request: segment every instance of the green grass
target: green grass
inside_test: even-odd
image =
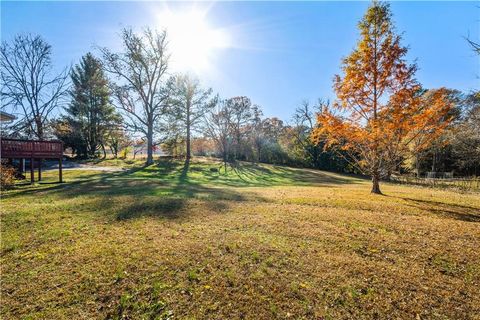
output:
[[[478,319],[480,308],[478,289],[480,278],[480,197],[476,194],[390,184],[381,185],[385,196],[369,195],[369,180],[324,172],[265,165],[238,164],[224,172],[219,163],[206,160],[196,160],[189,164],[178,161],[166,161],[144,168],[140,163],[127,164],[129,171],[119,172],[65,170],[65,184],[55,184],[56,171],[46,172],[44,183],[33,186],[24,185],[2,193],[1,255],[2,277],[0,310],[3,319],[86,319],[97,318],[120,319],[270,319],[274,318],[315,319],[389,318],[414,319]],[[120,160],[111,165],[123,166]]]
[[[120,167],[127,168],[131,168],[140,166],[145,163],[145,159],[143,158],[139,158],[135,159],[131,158],[126,159],[118,158],[105,158],[107,159],[97,158],[99,159],[94,159],[76,160],[78,163],[90,165],[107,166]]]

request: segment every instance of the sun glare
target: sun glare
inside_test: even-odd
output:
[[[159,27],[167,29],[168,47],[171,54],[171,64],[173,69],[181,71],[192,71],[197,72],[204,71],[209,68],[218,50],[229,46],[229,41],[227,33],[221,29],[215,29],[210,26],[206,18],[206,11],[191,9],[187,11],[174,12],[167,9],[158,15]]]

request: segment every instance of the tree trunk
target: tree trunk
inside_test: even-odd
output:
[[[392,170],[390,168],[387,172],[387,174],[385,178],[383,178],[387,181],[391,181]]]
[[[417,178],[420,178],[420,156],[418,153],[415,158],[416,170],[416,174]]]
[[[239,132],[237,132],[236,140],[236,144],[234,156],[234,160],[236,161],[239,157],[241,153],[241,137]],[[240,125],[237,127],[240,128]]]
[[[224,147],[224,150],[222,155],[224,166],[224,172],[227,173],[227,154],[226,147]]]
[[[103,159],[106,159],[106,150],[104,145],[102,142],[101,146],[103,153]]]
[[[111,150],[113,154],[114,159],[117,159],[118,155],[118,146],[115,146],[111,147]]]
[[[379,183],[380,178],[378,173],[374,173],[372,176],[372,188],[371,193],[376,194],[382,194],[380,190]]]
[[[151,124],[149,124],[147,134],[147,158],[146,165],[150,165],[153,164],[153,125]]]
[[[44,130],[42,122],[40,116],[35,116],[35,121],[37,129],[37,135],[39,140],[43,140],[44,138]]]
[[[190,135],[191,135],[190,131],[191,127],[190,118],[190,107],[191,106],[187,105],[187,111],[186,130],[186,158],[188,161],[191,157],[191,139]]]
[[[257,163],[260,163],[261,161],[261,146],[257,146]]]

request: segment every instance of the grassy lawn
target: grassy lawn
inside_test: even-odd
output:
[[[369,195],[370,182],[359,178],[317,171],[264,165],[242,165],[218,172],[219,164],[197,160],[187,166],[177,161],[167,161],[144,168],[133,162],[125,172],[106,172],[65,170],[65,184],[48,184],[56,179],[56,171],[45,172],[45,183],[3,192],[1,202],[1,263],[2,267],[1,312],[3,319],[86,319],[97,318],[120,319],[363,319],[480,319],[480,197],[478,193],[462,193],[383,183],[384,196]]]

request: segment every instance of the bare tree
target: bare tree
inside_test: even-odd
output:
[[[252,121],[248,129],[252,147],[253,151],[252,162],[261,162],[261,151],[264,143],[263,124],[263,113],[261,109],[257,104],[252,107]]]
[[[328,108],[331,102],[320,99],[316,104],[312,105],[307,101],[303,101],[300,106],[296,108],[295,112],[292,118],[293,123],[291,132],[296,143],[304,152],[305,158],[309,158],[309,160],[314,166],[318,165],[318,160],[323,148],[323,143],[313,143],[311,136],[312,132],[315,128],[317,126],[316,119],[317,114],[321,113],[324,108]]]
[[[472,40],[467,38],[468,43],[469,43],[475,53],[480,54],[480,44]]]
[[[39,139],[45,139],[46,124],[53,110],[58,107],[66,92],[66,82],[68,75],[68,68],[56,75],[52,75],[51,46],[38,35],[26,35],[17,35],[11,43],[3,42],[0,51],[0,62],[2,85],[2,109],[9,107],[14,111],[19,110],[21,115],[15,125],[17,129],[23,131],[29,136],[33,136]]]
[[[228,106],[230,105],[223,100],[218,103],[215,108],[210,111],[205,117],[205,134],[214,141],[222,157],[226,171],[227,167],[228,157],[232,144],[232,124],[234,120],[234,116],[233,109]]]
[[[136,132],[140,132],[145,136],[147,143],[147,165],[153,164],[153,153],[155,126],[166,112],[168,93],[166,82],[166,75],[169,57],[166,51],[167,43],[165,30],[159,33],[146,29],[140,34],[136,34],[130,29],[124,29],[121,34],[123,45],[123,53],[112,53],[108,48],[100,48],[103,56],[105,70],[116,78],[118,82],[112,84],[112,90],[117,106],[125,117],[127,127]]]
[[[191,137],[192,131],[196,130],[199,123],[204,117],[204,116],[215,104],[215,98],[211,99],[212,89],[201,89],[199,80],[189,75],[177,75],[172,79],[171,86],[171,110],[173,118],[177,121],[179,125],[178,128],[186,138],[186,158],[191,159]]]
[[[235,141],[234,156],[236,160],[241,153],[242,143],[243,138],[246,134],[245,130],[241,130],[246,128],[249,123],[250,125],[253,119],[252,108],[252,103],[249,97],[242,96],[234,97],[226,100],[227,108],[231,110],[232,116],[231,128],[234,136]]]

